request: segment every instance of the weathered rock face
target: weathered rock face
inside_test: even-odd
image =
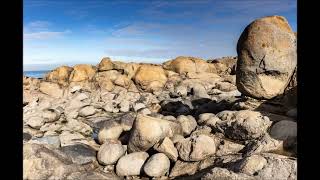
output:
[[[212,155],[216,152],[216,147],[215,142],[211,137],[204,135],[196,135],[198,136],[193,136],[177,142],[176,146],[179,153],[179,156],[182,160],[187,161],[197,161],[202,160]]]
[[[270,99],[278,95],[282,94],[287,86],[297,64],[297,59],[296,38],[287,21],[284,17],[278,16],[269,16],[254,21],[249,25],[246,28],[240,37],[237,46],[238,57],[236,75],[237,86],[240,92],[248,96],[260,99]]]
[[[40,83],[40,87],[39,90],[43,93],[55,98],[61,98],[63,95],[63,90],[59,85],[55,83],[47,82],[44,81]]]
[[[155,144],[153,148],[159,152],[161,152],[165,154],[168,158],[174,161],[177,161],[178,156],[178,152],[173,143],[167,136],[166,138],[165,138],[160,142],[156,144]]]
[[[205,61],[201,59],[192,57],[188,57],[180,56],[172,60],[168,61],[163,64],[164,69],[170,70],[176,72],[180,74],[192,73],[209,72],[211,71],[210,68],[209,64]]]
[[[143,165],[148,157],[149,157],[148,153],[144,152],[133,152],[135,153],[131,153],[120,158],[116,166],[116,172],[118,176],[127,176],[140,175],[140,173],[142,170]]]
[[[105,71],[112,70],[113,68],[113,63],[112,63],[110,58],[106,57],[105,58],[104,57],[98,65],[97,64],[98,71]]]
[[[77,82],[89,80],[92,80],[96,72],[96,70],[93,66],[85,64],[81,64],[74,66],[73,69],[72,73],[71,73],[69,81],[72,82]]]
[[[158,90],[162,88],[165,84],[167,80],[167,78],[165,72],[161,66],[147,65],[141,65],[137,71],[133,79],[141,88],[150,92]]]
[[[132,130],[128,146],[128,152],[144,151],[148,150],[150,148],[162,139],[166,137],[171,137],[175,134],[181,134],[181,126],[177,123],[161,119],[148,116],[146,116],[139,114],[136,119],[132,128]]]
[[[59,150],[53,150],[43,145],[35,144],[25,144],[23,148],[23,179],[64,179],[74,172],[84,172],[85,168],[77,164],[73,164],[71,158],[66,154]],[[87,170],[93,170],[93,167]]]
[[[46,75],[44,79],[47,81],[49,81],[57,83],[63,86],[64,86],[68,85],[69,81],[69,77],[73,69],[73,68],[66,66],[62,66],[55,69]]]

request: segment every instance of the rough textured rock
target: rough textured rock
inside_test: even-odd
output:
[[[161,66],[145,65],[141,65],[143,66],[140,66],[135,75],[134,78],[133,78],[136,83],[137,84],[143,89],[150,92],[156,91],[162,88],[165,84],[167,80],[167,78],[165,72]]]
[[[38,138],[34,138],[29,141],[29,143],[42,144],[50,145],[56,148],[59,148],[60,146],[60,142],[61,144],[59,137],[60,136],[43,136],[45,137]]]
[[[132,128],[132,130],[129,142],[128,147],[129,152],[144,151],[148,150],[151,147],[162,139],[166,137],[171,137],[175,134],[180,134],[181,132],[181,128],[179,124],[174,122],[168,121],[161,119],[155,118],[148,116],[146,116],[139,114],[136,119]]]
[[[192,131],[196,128],[197,124],[196,120],[193,117],[189,115],[187,116],[181,115],[177,117],[177,120],[181,125],[184,137],[185,136],[190,135]]]
[[[106,71],[111,70],[113,69],[113,65],[110,58],[108,57],[104,57],[106,58],[103,58],[97,66],[99,72],[100,71]]]
[[[127,176],[140,175],[143,165],[148,157],[149,157],[148,153],[144,152],[133,152],[135,153],[131,153],[120,158],[116,166],[116,174],[119,176]]]
[[[237,48],[238,57],[236,75],[237,87],[240,92],[248,96],[260,99],[270,99],[283,93],[288,84],[297,64],[297,59],[296,38],[290,26],[285,18],[280,16],[270,16],[258,19],[249,24],[241,35],[238,41]]]
[[[65,153],[72,161],[73,163],[81,165],[82,165],[97,161],[96,160],[96,152],[94,149],[87,145],[83,144],[77,144],[73,145],[61,147],[61,151]]]
[[[256,139],[262,136],[266,133],[268,128],[270,127],[272,122],[271,122],[267,116],[263,116],[260,112],[256,112],[247,110],[243,110],[241,111],[237,111],[233,113],[231,113],[231,120],[227,120],[217,123],[217,126],[228,138],[236,140],[245,140]],[[222,119],[224,119],[223,116]]]
[[[202,180],[213,180],[217,179],[222,180],[255,180],[255,178],[242,173],[235,173],[224,168],[216,167],[215,167],[208,173],[204,175],[201,179]]]
[[[93,66],[84,64],[81,64],[74,66],[73,69],[72,73],[71,73],[69,81],[73,82],[77,82],[89,80],[92,80],[96,72],[96,70]]]
[[[84,172],[85,168],[79,165],[73,164],[71,159],[64,153],[58,150],[53,150],[43,145],[35,144],[24,144],[23,151],[23,179],[65,179],[66,177],[74,172]],[[89,171],[93,169],[89,167],[87,170]]]
[[[170,159],[174,161],[177,161],[178,156],[178,152],[173,143],[167,136],[166,138],[165,138],[160,142],[154,145],[153,148],[157,151],[163,153]]]
[[[259,155],[252,155],[252,156],[244,158],[245,159],[241,160],[237,166],[236,171],[239,172],[249,175],[253,175],[260,170],[264,168],[264,167],[267,163],[267,160],[263,157]]]
[[[171,170],[169,177],[175,177],[185,175],[192,175],[197,172],[199,162],[186,162],[178,160],[175,164]]]
[[[153,177],[158,177],[163,176],[169,172],[170,165],[170,161],[168,157],[164,154],[162,153],[158,153],[153,155],[152,155],[147,161],[144,165],[144,171],[148,176]]]
[[[178,141],[176,145],[179,155],[180,158],[185,161],[199,161],[205,159],[210,156],[215,154],[216,151],[216,147],[215,142],[212,138],[206,135],[198,135],[196,136],[190,137],[183,140]]]
[[[126,151],[122,145],[120,141],[114,140],[107,140],[104,144],[100,146],[97,156],[97,158],[100,164],[105,165],[110,165],[115,164],[118,160],[118,159],[124,155]]]
[[[45,75],[44,80],[49,81],[60,84],[60,85],[64,86],[68,85],[69,81],[69,78],[71,73],[73,69],[73,68],[66,66],[62,66],[53,70],[47,74]]]
[[[42,114],[42,118],[43,118],[45,122],[52,122],[56,121],[60,118],[61,114],[61,112],[54,109],[46,109],[48,110],[44,110],[44,112]]]
[[[44,82],[44,81],[40,83],[40,87],[39,90],[43,93],[55,98],[61,98],[63,95],[63,90],[58,84],[50,82]]]

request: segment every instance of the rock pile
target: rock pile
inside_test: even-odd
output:
[[[279,101],[277,105],[270,99],[283,93],[287,87],[297,83],[290,83],[296,64],[295,37],[285,19],[276,15],[256,20],[248,26],[241,36],[238,43],[238,58],[226,57],[219,60],[206,61],[199,58],[181,56],[163,63],[162,65],[117,62],[104,57],[98,65],[77,65],[73,67],[62,66],[50,72],[42,79],[24,77],[23,82],[24,93],[23,122],[23,168],[23,179],[123,179],[143,179],[147,178],[164,179],[177,179],[181,177],[192,179],[296,179],[297,169],[296,151],[297,139],[296,108]]]

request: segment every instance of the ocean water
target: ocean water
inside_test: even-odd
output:
[[[44,71],[24,71],[23,74],[28,77],[39,78],[44,78],[42,77],[46,76],[44,75],[50,71],[48,70]]]

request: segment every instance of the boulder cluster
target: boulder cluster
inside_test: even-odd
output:
[[[62,66],[51,71],[42,79],[23,77],[23,179],[202,179],[206,180],[223,179],[297,179],[297,111],[295,102],[296,74],[297,61],[296,48],[296,37],[285,18],[278,16],[271,16],[255,20],[244,30],[237,44],[238,57],[227,57],[207,61],[199,58],[181,56],[161,64],[127,63],[104,58],[96,66],[83,64],[72,67]]]

